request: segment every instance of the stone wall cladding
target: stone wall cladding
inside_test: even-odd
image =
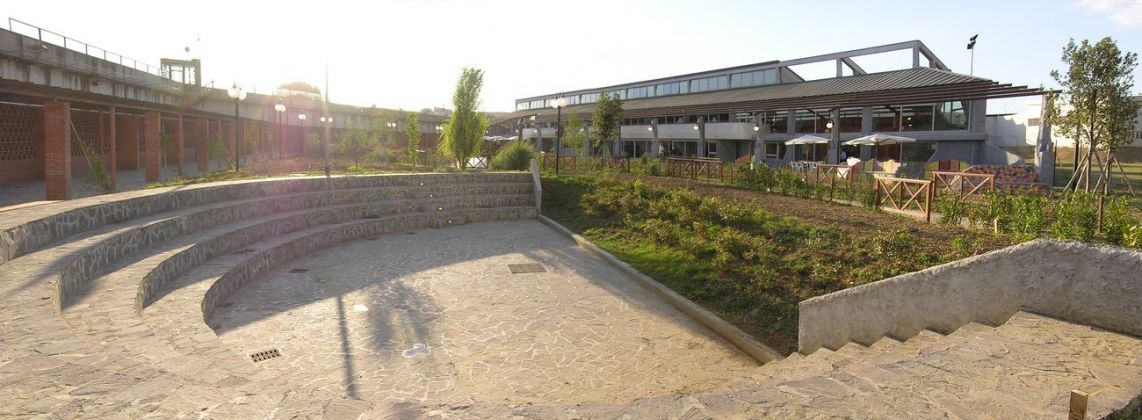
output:
[[[999,325],[1021,309],[1073,322],[1142,337],[1142,300],[1142,253],[1115,247],[1097,247],[1078,243],[1036,240],[951,263],[806,300],[799,304],[799,352],[808,354],[822,347],[836,349],[851,341],[868,345],[885,336],[900,340],[909,339],[925,329],[948,333],[970,322]]]
[[[312,191],[393,186],[418,187],[423,186],[484,183],[488,184],[517,183],[530,185],[531,180],[528,172],[512,173],[404,174],[324,178],[294,178],[233,182],[162,188],[116,194],[50,204],[5,212],[5,220],[0,222],[0,264],[53,243],[63,238],[102,226],[162,212],[226,201]]]

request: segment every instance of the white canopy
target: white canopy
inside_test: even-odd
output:
[[[831,141],[829,139],[817,136],[811,135],[803,135],[796,138],[785,142],[785,145],[792,145],[815,144],[827,144]]]
[[[844,145],[867,145],[872,146],[897,144],[915,142],[917,139],[878,133],[874,133],[869,135],[861,137],[842,143]]]

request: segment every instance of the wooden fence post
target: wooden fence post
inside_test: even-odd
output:
[[[1070,394],[1068,420],[1084,420],[1086,417],[1088,402],[1088,394],[1082,391],[1076,390],[1072,390]]]

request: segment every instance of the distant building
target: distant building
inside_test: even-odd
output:
[[[1024,111],[1016,113],[1000,114],[992,114],[987,116],[987,131],[989,143],[1024,155],[1033,149],[1042,127],[1041,101],[1027,101]],[[1132,142],[1124,147],[1137,147],[1142,148],[1142,108],[1140,108],[1132,134]],[[1074,140],[1061,134],[1056,130],[1052,130],[1052,139],[1056,147],[1069,148],[1074,148]],[[1135,96],[1131,98],[1142,105],[1142,96]]]
[[[1019,158],[987,144],[986,99],[1041,95],[1041,90],[1002,84],[988,79],[951,72],[920,40],[783,61],[772,61],[590,89],[556,93],[517,99],[514,112],[492,121],[513,126],[524,137],[536,139],[542,150],[552,150],[556,112],[552,101],[562,96],[567,104],[561,115],[579,114],[587,122],[601,92],[616,93],[625,103],[620,139],[610,145],[613,154],[632,156],[689,156],[716,157],[725,161],[749,159],[774,165],[815,155],[827,161],[837,161],[843,148],[848,156],[871,157],[871,148],[841,147],[841,142],[875,132],[896,134],[916,138],[919,142],[903,146],[878,147],[877,154],[884,158],[904,155],[907,161],[956,160],[978,163],[1010,163]],[[865,72],[853,58],[896,51],[911,51],[912,63],[908,68],[874,73]],[[793,67],[815,63],[836,63],[835,77],[806,81]],[[812,134],[830,139],[829,144],[786,147],[783,142],[804,134]]]

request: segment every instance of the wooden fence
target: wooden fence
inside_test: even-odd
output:
[[[723,163],[720,159],[712,158],[668,158],[666,161],[666,173],[670,176],[682,176],[696,179],[701,176],[710,179],[723,180]]]
[[[979,196],[996,190],[995,175],[991,174],[956,172],[932,171],[933,197],[940,200],[951,199],[958,201],[964,201],[973,196]]]
[[[886,201],[894,210],[910,211],[914,208],[924,214],[927,221],[931,222],[931,206],[933,198],[933,181],[890,177],[877,177],[873,180],[875,189],[874,206],[881,207]]]

